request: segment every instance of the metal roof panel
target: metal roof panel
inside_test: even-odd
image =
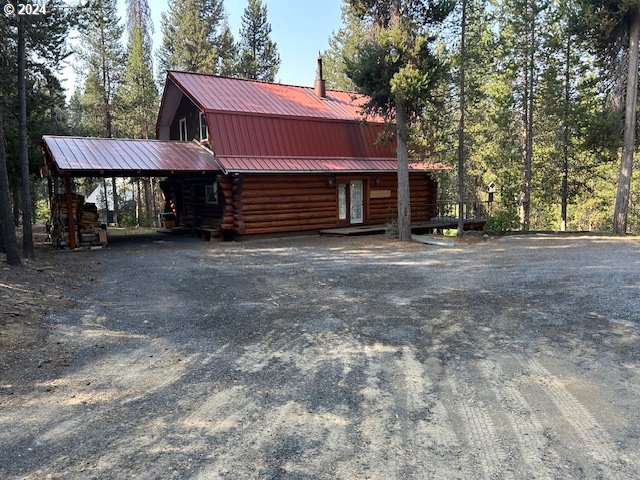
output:
[[[195,102],[206,111],[233,112],[278,116],[310,117],[320,119],[358,121],[363,119],[362,106],[367,101],[367,97],[357,93],[332,90],[327,89],[325,98],[316,97],[313,87],[307,87],[286,85],[203,74],[175,71],[169,71],[167,76],[192,97]],[[384,119],[371,115],[368,120],[381,123]]]
[[[193,142],[99,138],[90,138],[44,135],[43,139],[44,143],[49,150],[54,161],[60,170],[67,171],[79,170],[84,171],[94,170],[108,172],[167,171],[221,171],[220,166],[211,152]]]

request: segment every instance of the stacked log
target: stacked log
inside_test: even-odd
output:
[[[80,208],[77,219],[80,241],[79,246],[84,247],[93,247],[103,245],[106,241],[106,236],[101,235],[102,230],[100,225],[97,206],[93,203],[84,203]]]
[[[241,217],[244,224],[244,233],[253,234],[272,233],[301,230],[315,230],[335,226],[337,222],[337,192],[335,182],[330,182],[330,176],[318,174],[294,175],[245,175],[241,196]]]
[[[397,216],[397,174],[385,172],[377,174],[352,175],[306,174],[249,174],[218,177],[218,183],[224,199],[221,230],[244,234],[261,234],[333,228],[341,224],[338,218],[338,183],[357,179],[363,181],[365,205],[365,222],[369,224],[384,223],[394,220]],[[436,183],[427,173],[410,173],[412,221],[426,221],[434,215],[436,199]]]
[[[397,175],[388,173],[374,176],[371,186],[371,192],[389,193],[386,195],[381,195],[377,198],[370,194],[368,223],[385,223],[397,219]],[[436,184],[427,173],[410,173],[410,200],[412,212],[412,222],[428,221],[433,215],[436,209]]]
[[[69,248],[68,211],[66,197],[65,195],[57,195],[52,198],[51,219],[51,238],[52,244],[61,248]],[[72,210],[71,214],[77,219],[78,211],[78,206],[84,202],[84,196],[77,194],[72,194]],[[78,233],[76,230],[74,234],[76,237],[76,244],[78,244]]]
[[[97,206],[93,203],[84,203],[84,196],[74,193],[72,196],[72,214],[76,220],[76,229],[74,233],[77,246],[84,247],[94,247],[106,245],[106,232],[102,231],[98,216]],[[52,198],[51,225],[51,238],[52,244],[61,248],[69,248],[68,213],[66,195],[57,195]]]

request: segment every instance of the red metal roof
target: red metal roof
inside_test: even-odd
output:
[[[379,138],[384,129],[384,125],[355,122],[316,121],[309,119],[300,119],[215,113],[207,113],[207,122],[211,147],[216,155],[272,156],[349,157],[385,157],[394,158],[396,154],[394,141],[383,141]]]
[[[42,140],[49,151],[58,169],[66,172],[83,171],[102,171],[106,173],[131,172],[176,172],[199,171],[217,171],[222,170],[211,152],[195,143],[175,141],[141,140],[101,138],[91,138],[45,135]]]
[[[386,171],[391,172],[397,170],[397,163],[396,159],[382,158],[325,157],[270,157],[248,156],[218,156],[217,160],[227,173],[255,172],[270,173],[294,173],[301,172],[305,173],[322,172],[367,172],[372,171],[379,172]],[[426,171],[448,169],[446,165],[418,162],[411,162],[409,166],[411,171]]]
[[[174,81],[203,110],[209,112],[232,112],[256,115],[307,117],[327,120],[358,121],[364,119],[361,109],[368,98],[357,93],[332,90],[326,90],[326,98],[318,98],[311,87],[294,86],[176,71],[168,71],[168,78]],[[379,117],[371,117],[366,120],[382,123],[383,119]]]

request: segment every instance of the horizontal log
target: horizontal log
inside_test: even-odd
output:
[[[326,184],[333,176],[330,172],[326,174],[294,174],[286,175],[288,174],[272,175],[267,174],[257,175],[243,175],[246,184],[259,184],[282,183],[288,184],[295,183],[312,183],[314,182],[319,183],[321,182]]]
[[[338,226],[334,223],[322,223],[314,225],[313,224],[307,225],[301,225],[296,228],[292,228],[289,226],[283,226],[279,227],[275,226],[271,227],[265,227],[255,228],[247,226],[244,233],[248,235],[253,234],[269,234],[274,233],[293,232],[300,231],[317,230],[331,228]]]
[[[248,198],[261,198],[267,196],[271,196],[276,197],[280,196],[295,195],[322,194],[329,195],[337,195],[336,190],[332,188],[320,187],[306,187],[302,188],[298,187],[294,188],[289,187],[284,189],[284,187],[279,189],[256,189],[252,190],[246,189],[242,192],[243,197]]]
[[[322,210],[324,211],[291,213],[276,213],[254,214],[244,214],[243,217],[246,223],[256,223],[268,221],[293,220],[299,219],[300,220],[309,220],[319,218],[324,218],[335,217],[337,220],[337,211],[333,210]]]
[[[271,196],[260,198],[246,199],[245,205],[256,204],[277,204],[286,203],[309,202],[321,201],[322,202],[335,201],[336,196],[332,194],[328,195],[318,194],[316,195],[292,195],[275,197]]]
[[[244,213],[259,212],[269,212],[286,210],[287,211],[311,211],[321,209],[331,209],[329,208],[337,209],[337,201],[331,202],[305,202],[295,203],[273,204],[259,204],[253,203],[249,205],[245,204],[243,210]]]
[[[251,222],[251,228],[260,228],[277,227],[284,226],[295,227],[316,224],[326,224],[331,225],[336,223],[336,216],[332,216],[322,217],[306,220],[289,220],[273,221]],[[295,231],[295,228],[290,229]]]
[[[246,185],[252,188],[261,188],[268,187],[271,185],[305,185],[328,186],[330,182],[330,176],[323,177],[307,178],[307,176],[302,175],[294,177],[288,179],[284,178],[275,178],[249,179],[245,180],[245,185]]]

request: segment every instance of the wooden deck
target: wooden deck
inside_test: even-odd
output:
[[[353,236],[362,235],[370,235],[384,233],[387,229],[387,225],[382,224],[376,225],[369,225],[353,226],[320,230],[320,234],[329,235]],[[412,223],[412,233],[429,233],[435,230],[448,229],[457,229],[457,222],[448,221],[444,222],[428,221],[430,222],[416,222]],[[468,220],[464,222],[464,230],[478,230],[483,228],[487,220]]]

